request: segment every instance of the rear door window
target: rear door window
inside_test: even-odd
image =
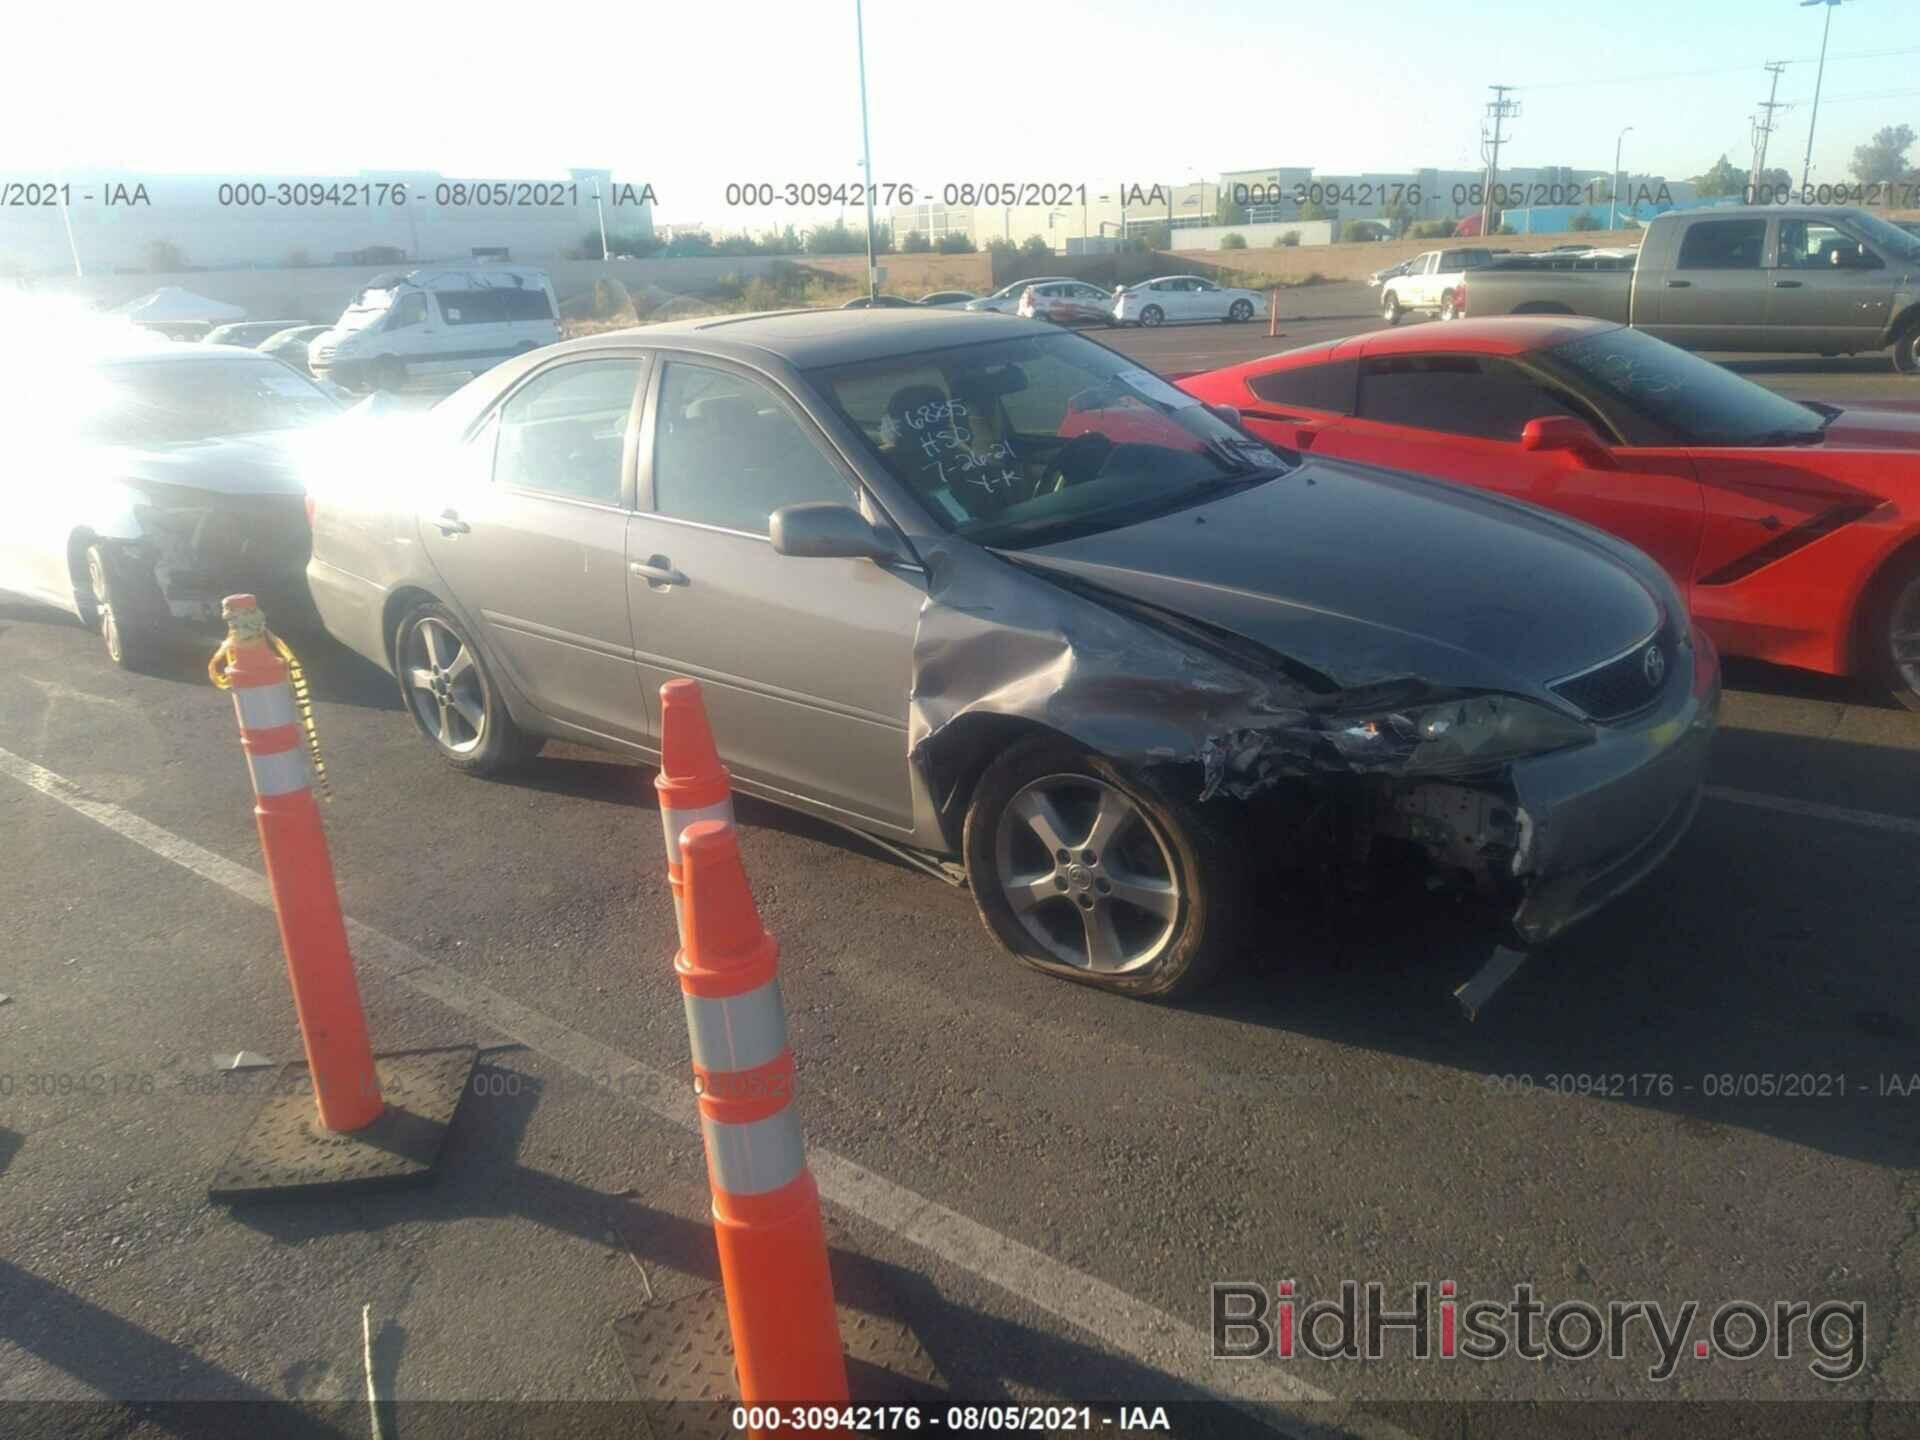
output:
[[[1678,269],[1759,269],[1764,245],[1767,221],[1763,219],[1730,220],[1690,222],[1683,238],[1677,264]]]

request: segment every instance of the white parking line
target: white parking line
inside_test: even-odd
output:
[[[810,1147],[808,1160],[824,1198],[1096,1338],[1122,1356],[1273,1422],[1311,1433],[1354,1435],[1373,1440],[1413,1440],[1402,1430],[1347,1408],[1345,1403],[1284,1371],[1277,1362],[1213,1361],[1206,1332],[832,1152]],[[358,962],[508,1036],[672,1124],[697,1133],[697,1114],[689,1076],[668,1074],[602,1043],[358,921],[346,922]],[[272,906],[265,877],[110,803],[89,798],[70,780],[1,748],[0,772],[176,865],[258,906]]]
[[[1708,798],[1794,815],[1904,834],[1920,835],[1920,820],[1904,817],[1709,785],[1702,791]]]

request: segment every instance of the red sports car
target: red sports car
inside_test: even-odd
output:
[[[1453,480],[1565,513],[1628,540],[1658,560],[1688,595],[1694,614],[1725,653],[1877,681],[1907,708],[1920,709],[1920,414],[1846,409],[1785,399],[1723,368],[1632,329],[1600,321],[1544,316],[1475,320],[1366,334],[1178,379],[1179,386],[1207,403],[1234,407],[1250,431],[1281,446]]]

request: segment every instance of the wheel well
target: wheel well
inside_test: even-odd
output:
[[[90,529],[80,529],[73,532],[68,541],[67,553],[70,575],[77,592],[90,588],[86,557],[87,551],[98,539]]]
[[[383,612],[382,639],[389,670],[397,675],[397,656],[395,652],[396,631],[403,616],[420,603],[440,603],[432,593],[417,587],[400,587],[388,597]]]
[[[1920,301],[1909,307],[1893,320],[1886,333],[1886,343],[1892,344],[1909,331],[1920,327]]]
[[[1549,314],[1570,315],[1574,313],[1570,307],[1556,302],[1528,302],[1516,307],[1511,313],[1516,314]]]
[[[1047,736],[1074,744],[1070,735],[1026,718],[975,711],[956,718],[922,743],[913,758],[925,778],[945,837],[957,852],[968,806],[980,778],[990,763],[1010,747],[1034,736]]]
[[[1849,629],[1849,653],[1845,659],[1848,674],[1858,674],[1864,657],[1870,653],[1871,638],[1867,631],[1879,608],[1895,584],[1920,567],[1920,535],[1909,540],[1886,557],[1861,588]]]

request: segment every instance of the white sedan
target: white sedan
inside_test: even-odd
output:
[[[1151,280],[1121,289],[1115,297],[1112,315],[1116,323],[1155,326],[1168,322],[1205,320],[1246,322],[1267,305],[1266,295],[1249,289],[1223,287],[1198,276],[1171,276]]]
[[[1023,317],[1044,319],[1058,324],[1085,323],[1114,324],[1115,293],[1080,280],[1030,284],[1021,296],[1016,313]]]

